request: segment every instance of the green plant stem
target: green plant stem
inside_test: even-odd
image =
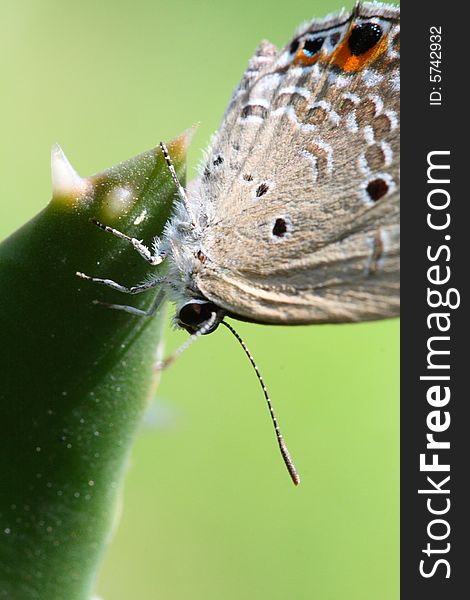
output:
[[[155,271],[133,249],[130,244],[98,229],[88,219],[96,218],[150,244],[153,236],[160,233],[171,209],[175,189],[158,147],[90,179],[73,181],[71,175],[61,173],[68,165],[56,152],[54,198],[43,211],[0,245],[0,327],[1,335],[0,432],[2,461],[0,487],[0,597],[12,600],[90,600],[100,560],[116,519],[117,501],[133,440],[156,383],[153,365],[162,330],[162,311],[151,320],[93,305],[92,300],[129,304],[142,308],[150,306],[156,290],[133,298],[76,277],[76,270],[133,285]],[[168,147],[181,177],[187,137],[177,138]]]

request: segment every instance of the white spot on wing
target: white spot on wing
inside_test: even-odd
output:
[[[389,82],[393,90],[394,91],[399,92],[400,90],[400,75],[399,71],[397,71],[390,77]]]
[[[292,68],[289,71],[289,76],[295,79],[298,79],[306,74],[310,74],[312,79],[315,80],[319,79],[321,75],[321,72],[318,64],[317,63],[313,65],[299,66],[290,67]]]
[[[272,90],[276,89],[279,85],[282,79],[281,75],[277,74],[270,74],[261,77],[254,85],[253,92],[255,91],[261,93]]]
[[[371,126],[368,125],[363,128],[364,136],[368,144],[373,144],[374,142],[374,134],[373,130]]]
[[[394,49],[393,46],[393,38],[394,38],[396,34],[400,32],[400,27],[401,26],[397,25],[392,28],[390,32],[389,37],[387,52],[387,56],[392,59],[399,58],[400,56],[399,52]]]
[[[253,123],[260,124],[264,122],[264,118],[260,116],[254,115],[249,115],[245,117],[239,117],[238,120],[239,123],[244,124]]]
[[[371,70],[365,70],[362,74],[362,79],[364,83],[367,87],[373,87],[378,85],[383,81],[384,77],[384,76]]]
[[[338,88],[342,88],[347,86],[350,85],[351,79],[351,77],[346,76],[332,72],[330,72],[328,76],[328,82],[330,85],[334,85],[338,87]]]
[[[329,116],[330,123],[331,121],[335,126],[339,126],[341,120],[339,115],[335,111],[331,110],[328,116]]]
[[[379,143],[381,144],[380,145],[384,154],[385,160],[385,166],[388,166],[387,167],[391,165],[393,160],[393,152],[390,146],[387,142],[383,141]]]
[[[242,104],[242,108],[245,108],[249,106],[261,106],[268,109],[270,106],[270,100],[264,97],[254,98],[256,97],[250,97],[247,101]]]
[[[342,94],[342,96],[344,99],[348,99],[350,100],[356,105],[360,102],[361,98],[356,94],[350,92],[346,92]]]
[[[376,112],[376,116],[380,115],[383,109],[383,102],[381,98],[377,95],[371,95],[367,96],[367,99],[373,102],[375,106]]]
[[[329,121],[335,125],[339,125],[340,119],[339,115],[331,109],[331,104],[328,102],[323,100],[319,100],[321,101],[315,102],[308,107],[309,109],[320,108],[326,111]]]
[[[310,99],[311,93],[306,88],[294,86],[286,86],[288,87],[284,87],[279,90],[279,95],[283,94],[287,94],[291,95],[293,94],[297,94],[308,100]]]
[[[304,132],[312,132],[316,130],[316,126],[311,124],[306,124],[299,122],[298,118],[296,114],[293,106],[285,106],[275,109],[271,114],[276,117],[280,117],[284,115],[286,116],[296,125]]]
[[[299,124],[298,119],[294,109],[292,106],[283,106],[274,110],[272,113],[273,116],[281,116],[285,115],[289,117],[294,123]]]
[[[358,157],[358,166],[361,172],[365,175],[369,175],[370,173],[370,169],[369,167],[366,159],[364,153],[361,153]]]
[[[304,149],[299,153],[306,158],[307,158],[311,165],[312,169],[312,177],[314,182],[316,182],[318,177],[318,169],[317,167],[318,159],[316,156]]]
[[[354,111],[348,114],[346,118],[346,125],[347,129],[353,133],[356,133],[358,130],[358,126],[356,121],[356,117]]]
[[[333,169],[333,150],[331,146],[322,140],[314,140],[314,144],[315,144],[325,151],[327,156],[327,171],[330,175]]]
[[[397,115],[394,111],[388,110],[390,111],[385,111],[385,115],[389,118],[391,130],[393,131],[398,125],[398,119]]]

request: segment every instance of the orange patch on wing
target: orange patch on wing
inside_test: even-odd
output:
[[[351,29],[344,41],[340,44],[331,57],[331,63],[346,72],[356,72],[361,70],[373,60],[379,56],[386,50],[388,42],[388,34],[382,36],[378,43],[361,55],[352,55],[349,45],[349,39],[352,31]]]
[[[315,64],[319,59],[324,52],[320,51],[311,56],[309,56],[305,53],[303,48],[300,48],[297,53],[293,61],[295,65],[299,65],[307,66]]]

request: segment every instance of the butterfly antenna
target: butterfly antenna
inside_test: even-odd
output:
[[[214,324],[217,318],[217,312],[212,312],[210,318],[203,323],[199,329],[188,338],[186,340],[175,352],[165,359],[156,363],[155,368],[156,370],[160,371],[166,368],[170,365],[175,362],[177,358],[199,338],[210,330]]]
[[[272,404],[263,379],[251,353],[242,339],[233,327],[224,321],[221,321],[221,324],[228,328],[241,345],[252,365],[262,388],[270,413],[282,457],[293,482],[296,486],[300,483],[300,478],[282,435],[276,418]]]
[[[181,184],[179,180],[177,175],[166,145],[162,142],[160,142],[160,147],[166,162],[172,178],[177,188],[178,194],[185,207],[189,217],[193,226],[195,225],[195,221],[193,213],[189,205],[188,197],[184,188]]]

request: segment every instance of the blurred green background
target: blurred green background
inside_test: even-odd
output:
[[[399,597],[399,423],[398,320],[371,324],[282,328],[237,323],[237,328],[250,347],[267,382],[283,430],[303,480],[295,490],[280,459],[264,400],[249,364],[235,340],[222,328],[198,342],[165,374],[135,447],[125,487],[121,521],[103,564],[97,592],[105,600],[151,599],[180,600],[245,599],[394,600]],[[169,0],[100,1],[21,0],[1,3],[0,62],[3,82],[0,103],[1,132],[0,236],[6,236],[41,209],[50,197],[49,148],[58,141],[80,173],[88,176],[174,136],[195,123],[200,123],[189,154],[189,179],[223,113],[231,93],[260,39],[267,38],[281,46],[287,42],[300,22],[343,6],[341,0],[283,2],[263,0],[213,1]],[[168,352],[180,344],[187,334],[168,330]]]

